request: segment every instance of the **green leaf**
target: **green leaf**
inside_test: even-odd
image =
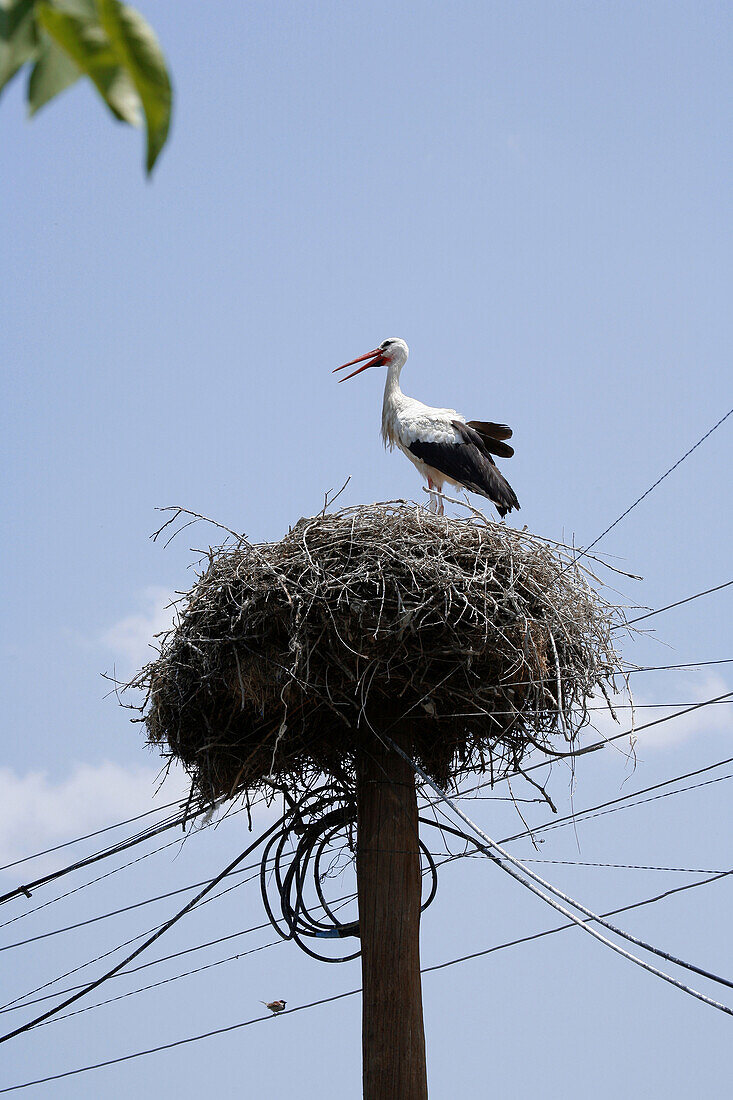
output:
[[[115,117],[133,125],[140,125],[140,99],[131,80],[101,24],[96,19],[61,10],[49,3],[37,3],[37,20],[50,37],[71,59],[82,73],[88,76],[94,83]]]
[[[96,7],[94,0],[54,0],[54,6],[59,9],[68,13],[92,19],[98,19]]]
[[[35,56],[38,48],[38,39],[35,21],[34,0],[0,0],[0,91],[6,85],[23,65]]]
[[[170,124],[172,99],[171,84],[163,54],[153,30],[138,12],[116,0],[96,0],[101,22],[119,58],[123,62],[142,103],[147,127],[147,172],[151,172],[156,160],[166,141]]]
[[[31,116],[55,96],[73,84],[81,75],[80,69],[67,53],[58,46],[46,33],[42,32],[38,57],[31,73],[28,86],[28,97],[29,111]]]

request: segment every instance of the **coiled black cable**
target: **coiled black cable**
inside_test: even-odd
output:
[[[291,812],[279,831],[271,838],[263,852],[260,867],[260,881],[263,903],[271,924],[283,940],[293,940],[308,955],[320,961],[337,963],[355,960],[360,954],[360,949],[338,957],[323,955],[304,942],[310,939],[339,939],[359,936],[359,921],[341,921],[325,896],[322,884],[329,871],[324,869],[324,859],[333,857],[333,843],[338,834],[346,832],[352,838],[356,828],[356,807],[353,797],[346,790],[322,787],[308,795],[297,804],[291,803]],[[432,903],[437,891],[437,871],[433,856],[420,840],[421,855],[426,861],[430,884],[427,896],[421,907],[422,912]],[[309,882],[313,887],[322,916],[316,916],[305,896]],[[354,851],[353,840],[349,838],[348,845]]]

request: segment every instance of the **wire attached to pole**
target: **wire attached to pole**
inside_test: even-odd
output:
[[[595,929],[568,909],[557,898],[571,905],[582,913],[590,920],[600,924],[613,932],[653,953],[733,989],[733,982],[678,959],[638,939],[608,923],[602,918],[549,883],[523,864],[479,828],[428,775],[423,769],[388,736],[381,735],[384,742],[410,764],[418,776],[434,790],[459,818],[473,830],[483,843],[474,842],[476,847],[484,853],[503,870],[522,885],[606,946],[630,961],[691,996],[733,1017],[733,1008],[716,1001],[634,955]]]

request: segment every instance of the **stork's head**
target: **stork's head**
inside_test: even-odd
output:
[[[385,340],[375,349],[364,355],[335,368],[334,373],[356,363],[364,362],[363,366],[338,381],[342,382],[371,367],[388,366],[402,367],[406,361],[409,353],[409,348],[405,341],[399,338],[390,338]]]

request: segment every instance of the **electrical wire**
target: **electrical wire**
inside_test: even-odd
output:
[[[203,967],[194,969],[196,970],[186,972],[185,974],[180,976],[186,976],[191,973],[195,973],[203,969],[207,969],[213,965],[218,965],[218,962],[213,964],[207,964]],[[473,843],[473,838],[468,838],[465,834],[461,833],[455,835],[460,835],[463,840],[469,840]],[[165,984],[172,979],[169,978],[160,983],[154,983],[154,985]],[[72,1015],[74,1015],[77,1013],[70,1013],[60,1018],[67,1018]],[[147,986],[138,991],[141,992],[147,989],[153,987]],[[134,991],[129,991],[129,994],[124,994],[120,996],[124,996],[131,995]],[[229,960],[219,960],[219,963],[226,961],[231,961]],[[425,823],[432,825],[436,823],[430,822]],[[697,771],[706,770],[710,770],[708,769],[700,769]],[[239,956],[232,956],[231,959],[238,957]],[[120,998],[113,998],[110,1000],[116,1000]],[[137,969],[142,969],[145,967],[134,968]],[[109,1002],[101,1002],[102,1005]],[[712,767],[716,765],[712,765],[708,767]],[[148,965],[155,965],[153,964],[145,964]],[[96,1006],[89,1006],[90,1008]],[[196,950],[195,949],[188,949],[190,950]],[[707,973],[706,971],[701,973]]]
[[[188,977],[238,959],[276,945],[282,941],[276,940],[244,952],[238,953],[166,978],[83,1008],[46,1021],[41,1026],[57,1022],[94,1009],[161,986],[182,978]],[[733,871],[698,871],[694,873],[705,873],[711,877],[668,890],[664,892],[600,915],[604,918],[631,909],[639,908],[662,900],[672,895],[714,882],[733,873]],[[572,923],[531,935],[510,943],[496,946],[474,954],[475,956],[491,953],[502,948],[545,936],[553,932],[574,927]],[[179,957],[200,948],[195,947],[186,949],[164,959],[145,964],[117,976],[125,976],[136,971],[146,969],[160,962]],[[442,861],[441,866],[459,858],[485,858],[482,854],[460,853]],[[338,899],[340,908],[357,896],[352,893]],[[264,924],[234,935],[241,935],[268,927]],[[692,870],[688,869],[646,867],[641,869],[664,870]],[[423,973],[434,969],[439,969],[448,964],[424,968]],[[461,833],[461,838],[473,844],[473,839]],[[532,860],[528,862],[572,862],[570,861],[550,861]],[[217,943],[234,937],[224,937],[212,943]],[[593,866],[629,866],[627,865],[601,865],[589,864]],[[201,946],[211,946],[210,943]]]
[[[644,620],[688,603],[706,595],[720,591],[732,585],[733,585],[733,579],[714,587],[705,590],[680,600],[676,601],[658,609],[650,611],[625,622],[622,626],[627,627]]]
[[[652,796],[624,806],[619,806],[575,819],[574,815],[569,815],[567,821],[554,823],[550,822],[543,826],[541,830],[531,829],[520,835],[530,835],[537,831],[547,831],[555,827],[563,827],[564,825],[582,823],[607,814],[617,812],[621,810],[632,808],[654,801],[670,797],[675,795],[722,782],[733,778],[733,772],[726,775],[705,781],[672,791]]]
[[[536,827],[502,838],[501,844],[509,843],[535,832],[547,831],[575,822],[581,822],[588,819],[585,815],[594,814],[628,801],[641,795],[645,795],[675,783],[703,774],[720,767],[733,763],[733,756],[692,771],[617,797],[558,818],[552,819]],[[670,791],[659,797],[667,797],[692,790],[712,782],[733,778],[732,774],[677,790]],[[644,803],[654,799],[643,799]]]
[[[209,880],[201,880],[162,894],[156,895],[128,905],[111,910],[79,922],[30,937],[24,940],[0,946],[0,952],[19,947],[113,917],[180,894],[204,885]],[[37,913],[58,901],[65,899],[121,870],[131,867],[144,859],[178,843],[176,841],[158,848],[142,857],[78,887],[44,904],[17,916],[0,925],[3,928],[23,918]],[[259,862],[238,869],[234,874],[241,875],[260,866]]]
[[[114,979],[127,976],[172,960],[242,936],[271,927],[270,922],[266,921],[258,925],[183,949],[173,953],[127,969],[123,972],[112,975]],[[40,990],[35,990],[21,998],[0,1008],[0,1014],[17,1011],[86,987],[86,982],[32,999],[27,999]],[[43,986],[38,989],[47,988]]]
[[[341,922],[324,896],[322,883],[328,872],[322,871],[322,861],[335,837],[343,831],[351,832],[356,823],[356,806],[345,792],[323,787],[293,807],[292,814],[282,829],[271,838],[263,853],[260,876],[262,900],[271,924],[283,940],[292,940],[308,955],[320,961],[335,963],[351,961],[359,956],[361,949],[336,957],[317,952],[304,941],[308,939],[340,939],[359,936],[359,921]],[[432,903],[437,891],[437,872],[433,856],[420,840],[420,851],[427,861],[427,872],[432,880],[428,895],[421,907],[422,912]],[[326,919],[315,916],[305,898],[305,884],[310,878],[320,907]],[[283,873],[283,856],[288,843],[294,844],[294,850],[287,870]],[[273,862],[273,873],[268,884],[267,861]],[[276,903],[271,902],[269,894],[274,881]],[[274,913],[275,903],[279,911],[279,918]]]
[[[726,987],[733,989],[733,981],[677,957],[621,929],[604,919],[603,915],[595,914],[581,904],[553,886],[524,866],[524,862],[540,862],[535,860],[522,862],[512,858],[513,865],[526,871],[532,878],[558,897],[575,907],[593,922],[599,923],[604,927],[632,943],[668,961]],[[650,971],[688,992],[714,1007],[718,1007],[718,1003],[684,986],[675,979],[657,970],[622,949],[619,953],[629,958]],[[485,855],[489,855],[488,850],[462,831],[448,826],[434,823],[421,819],[427,824],[434,824],[442,830],[446,830],[477,847]],[[733,1016],[733,1010],[722,1004],[721,1009]],[[606,941],[604,936],[603,941],[617,950],[618,945],[613,944],[610,940]],[[502,869],[506,870],[495,857],[490,856]],[[573,921],[578,922],[572,913],[566,911]],[[720,874],[725,875],[733,872],[727,871]],[[496,850],[502,850],[494,843]],[[473,828],[478,830],[477,826],[472,824]]]
[[[733,696],[733,692],[728,692],[723,695],[688,706],[684,709],[664,717],[624,731],[578,750],[578,755],[600,749],[609,743],[628,736],[634,736],[639,732],[643,730],[709,705],[720,703]],[[460,793],[462,797],[487,786],[493,787],[496,783],[518,777],[524,777],[527,773],[552,765],[554,759],[548,759],[528,766],[497,780],[487,780],[477,784]]]
[[[105,982],[155,942],[196,905],[229,873],[283,824],[284,816],[265,831],[229,864],[180,910],[124,959],[99,978],[65,1000],[34,1019],[0,1037],[0,1044],[29,1030],[44,1020],[61,1011]]]
[[[598,811],[612,812],[616,811],[612,808],[616,806],[622,809],[627,807],[622,805],[618,806],[618,804],[626,802],[643,794],[647,794],[660,789],[671,784],[708,772],[713,769],[727,764],[733,762],[733,758],[727,758],[699,769],[670,778],[652,786],[635,791],[619,797],[618,799],[611,800],[585,808],[584,810],[578,811],[561,819],[551,819],[550,821],[510,836],[503,838],[500,843],[505,844],[535,833],[559,827],[563,827],[580,820],[589,820],[588,815],[602,816]],[[98,915],[96,918],[55,931],[66,931],[103,918],[107,916],[115,915],[120,912],[128,911],[139,907],[150,902],[161,900],[179,893],[183,890],[193,889],[204,884],[202,883],[194,883],[184,888],[151,898],[124,908],[119,910],[115,910],[109,913]],[[38,1002],[29,1002],[26,998],[31,996],[33,992],[37,992],[40,990],[33,990],[23,998],[19,998],[12,1002],[8,1005],[3,1007],[0,1011],[16,1010],[17,1008],[23,1006],[18,1004],[18,1000],[23,1000],[26,1004]],[[674,794],[680,793],[694,789],[699,786],[703,786],[707,784],[696,784],[678,791],[671,791],[659,797],[668,797]],[[21,941],[22,943],[31,942],[35,939],[42,939],[54,934],[54,932],[42,934],[27,941]],[[258,864],[251,864],[237,872],[239,874],[257,868]],[[437,882],[433,874],[434,885],[433,883],[431,901],[434,894],[435,886]],[[43,998],[36,999],[38,1000],[48,999],[52,996],[56,996],[61,994],[50,994]],[[285,877],[280,872],[280,884],[282,889],[282,883]],[[293,875],[289,880],[291,883],[297,880],[297,876]],[[472,790],[477,788],[472,788],[467,792],[462,792],[463,797]],[[266,859],[258,866],[265,866],[267,861]],[[653,799],[644,799],[643,802],[653,801]],[[718,777],[724,779],[731,778],[731,776]],[[285,938],[292,938],[286,932]],[[352,930],[345,934],[355,934]],[[688,869],[696,872],[701,869]],[[638,805],[644,804],[640,802],[633,804]],[[278,929],[279,934],[282,935],[282,931]],[[19,946],[19,944],[9,945],[10,946]],[[302,874],[299,881],[303,881]],[[154,929],[149,929],[148,932],[154,931]],[[213,944],[221,941],[212,941]],[[532,860],[529,862],[542,862]],[[71,987],[74,989],[84,987]],[[264,926],[256,926],[257,929]],[[207,944],[203,946],[211,946],[211,944]],[[711,782],[716,782],[720,780],[714,780]],[[68,971],[67,974],[60,977],[68,976]],[[144,932],[141,935],[149,934]],[[135,937],[136,940],[141,937]]]
[[[689,868],[669,866],[628,864],[574,860],[569,860],[529,857],[522,857],[522,862],[608,869],[625,869],[660,872],[673,872],[690,874],[725,875],[732,873],[728,870],[704,868]]]
[[[173,1042],[164,1044],[98,1063],[1,1089],[0,1094],[11,1092],[34,1085],[41,1084],[117,1064],[136,1058],[189,1044],[207,1038],[239,1030],[252,1024],[275,1018],[271,1012],[266,1016],[262,1016]],[[285,1015],[341,1000],[355,995],[362,991],[358,988],[289,1009],[277,1015]]]
[[[181,844],[181,840],[174,840],[161,845],[126,863],[122,864],[103,874],[89,880],[33,908],[25,910],[1,924],[0,929],[7,927],[16,922],[27,918],[114,875],[172,847],[176,847]],[[81,926],[77,924],[52,932],[0,947],[0,952],[52,935]],[[81,923],[93,923],[97,920],[126,911],[125,907]],[[206,829],[216,826],[211,824],[204,826],[194,835],[198,835]],[[181,889],[192,889],[204,883],[197,883]],[[146,901],[126,907],[130,909],[138,907]],[[243,808],[233,812],[230,816],[244,812]],[[180,891],[174,891],[167,895],[161,895],[161,897],[170,896]],[[153,901],[158,899],[154,898],[148,900]]]
[[[733,696],[733,691],[728,691],[720,695],[700,702],[657,719],[633,727],[580,748],[575,752],[567,755],[573,757],[583,755],[599,750],[620,739],[628,737],[634,737],[642,731],[691,713],[707,706],[718,703]],[[526,767],[509,776],[502,777],[499,781],[528,773],[552,763],[552,758]]]
[[[684,890],[713,881],[732,872],[705,868],[686,868],[652,865],[640,865],[597,863],[585,861],[562,860],[524,859],[523,862],[536,863],[548,863],[566,865],[681,873],[713,875],[712,879],[702,880],[698,883],[688,884],[677,889]],[[126,977],[130,975],[207,948],[269,927],[270,923],[266,922],[240,931],[192,946],[118,973],[115,977]],[[47,994],[34,1000],[24,1000],[21,1004],[13,1003],[0,1009],[0,1014],[10,1011],[14,1011],[84,988],[84,985],[77,985],[51,994]],[[453,853],[446,858],[436,862],[437,868],[464,858],[486,858],[481,854],[470,852]],[[351,893],[336,899],[333,904],[339,907],[355,899],[357,894]],[[126,996],[165,984],[174,979],[169,978],[121,996]],[[181,977],[197,973],[216,963],[207,965],[184,972]],[[234,961],[249,952],[239,952],[218,962]],[[650,899],[654,901],[669,895],[666,893]],[[63,1019],[76,1013],[70,1013],[58,1018]],[[106,1001],[100,1004],[110,1003]]]
[[[86,983],[74,986],[30,1000],[33,994],[85,967],[92,964],[139,939],[154,929],[148,930],[75,969],[7,1004],[0,1008],[0,1014],[21,1009],[86,987]],[[110,976],[114,978],[125,977],[146,969],[239,937],[271,927],[271,921],[266,922],[186,948],[135,967],[128,968],[124,971]],[[355,899],[357,893],[351,893],[335,900],[334,907],[339,908]],[[252,881],[259,876],[259,872],[246,881]]]
[[[627,794],[615,799],[589,807],[539,825],[502,839],[501,843],[507,843],[535,833],[560,827],[565,824],[589,820],[588,814],[602,815],[597,812],[668,785],[706,772],[733,762],[732,757],[727,759]],[[138,902],[103,913],[79,922],[0,946],[0,952],[16,948],[86,926],[108,918],[125,913],[204,885],[204,882],[198,882]],[[53,903],[49,902],[26,913],[13,918],[0,927],[5,927],[24,916],[28,916]],[[659,797],[668,797],[673,794],[683,793],[710,784],[702,783],[671,792]],[[53,900],[60,900],[109,875],[104,875]],[[479,784],[461,793],[462,798],[481,788],[486,784]],[[167,844],[140,858],[146,858],[172,845]],[[253,864],[241,869],[236,873],[241,874],[260,865]],[[733,777],[729,775],[708,782],[716,783]],[[290,886],[296,881],[292,875],[287,881]],[[645,799],[633,805],[639,805],[654,799]],[[116,868],[110,875],[125,868]],[[341,932],[343,936],[353,932]],[[133,864],[127,864],[123,867],[128,867]]]
[[[248,950],[197,967],[125,993],[45,1021],[37,1026],[46,1026],[138,994],[161,986],[177,980],[197,974],[228,962],[234,961],[277,945],[283,942],[283,937]],[[126,976],[134,972],[192,951],[201,948],[193,947],[167,957],[163,960],[158,960],[127,971],[122,975],[118,974],[117,977]],[[357,897],[355,892],[336,900],[341,904],[334,904],[335,909],[341,908]],[[270,927],[272,923],[267,923],[233,935],[237,936]],[[228,936],[212,942],[216,943],[234,937]]]
[[[29,898],[34,890],[68,874],[125,851],[179,825],[183,825],[194,817],[199,816],[200,811],[196,810],[186,815],[181,815],[161,825],[156,826],[118,844],[107,848],[18,887],[0,896],[0,904],[4,904],[22,894]]]
[[[246,865],[234,873],[238,875],[261,868],[261,882],[269,862],[275,864],[282,911],[288,912],[287,931],[283,932],[276,921],[265,892],[265,905],[270,919],[280,935],[287,939],[293,938],[292,929],[298,929],[298,913],[304,905],[302,897],[302,885],[305,880],[305,870],[296,862],[292,862],[286,875],[282,875],[282,852],[287,833],[274,836],[260,863]],[[501,839],[499,843],[504,844],[541,832],[583,822],[610,812],[616,812],[611,807],[628,808],[656,800],[649,797],[633,804],[630,800],[732,763],[731,757],[626,794],[529,828]],[[79,922],[49,931],[0,947],[0,951],[16,948],[104,920],[205,885],[207,879],[103,913]],[[330,932],[332,926],[313,921],[309,926],[311,933],[320,937],[357,935],[358,922],[352,922],[349,926],[337,924],[338,933]],[[667,797],[733,778],[733,773],[718,778],[665,793],[657,798]],[[320,879],[320,861],[325,844],[320,851],[312,872],[317,885]],[[305,861],[306,866],[312,856],[316,840],[321,838],[316,830]],[[280,846],[277,862],[270,854],[271,847],[279,840]],[[294,904],[289,901],[290,893],[298,883],[297,899]],[[432,855],[424,847],[424,853],[430,862],[431,872],[435,870]],[[460,793],[463,798],[482,785]],[[431,892],[431,902],[435,892],[435,886]],[[433,873],[433,883],[437,882]]]
[[[704,667],[728,664],[733,664],[733,658],[702,661],[690,662],[653,666],[634,666],[625,670],[625,675],[634,675],[638,673],[654,671],[687,670],[696,670]]]
[[[108,911],[75,923],[34,935],[23,940],[0,946],[0,952],[6,951],[17,948],[91,925],[106,919],[139,909],[145,906],[189,891],[206,884],[209,880],[203,880],[150,898]],[[252,864],[236,873],[244,874],[247,869],[259,868],[259,864]]]
[[[0,873],[37,858],[53,853],[121,827],[162,811],[180,803],[181,799],[177,799],[130,818],[123,820],[40,851],[1,866]]]
[[[84,841],[113,830],[169,808],[175,805],[181,805],[183,799],[176,799],[158,807],[129,818],[114,823],[89,833],[78,836],[62,843],[36,852],[0,867],[1,872]],[[247,809],[246,805],[234,811],[227,810],[221,821]],[[249,809],[254,808],[259,802],[268,800],[269,795],[263,795],[249,803]],[[211,807],[202,807],[195,811],[194,816],[203,816],[210,812]],[[167,818],[168,821],[184,823],[185,819],[180,814]]]
[[[408,763],[422,780],[433,788],[445,803],[484,843],[473,842],[476,847],[483,851],[498,866],[528,890],[567,917],[593,937],[618,954],[691,996],[733,1017],[733,1009],[688,986],[628,951],[593,928],[590,924],[573,914],[562,902],[570,904],[591,921],[600,924],[609,930],[646,950],[719,983],[733,988],[733,982],[677,958],[612,925],[596,914],[549,883],[519,861],[481,830],[427,774],[422,768],[389,737],[381,735],[382,740]]]
[[[83,1014],[130,997],[212,969],[230,962],[237,961],[243,958],[281,944],[282,940],[278,938],[254,948],[203,965],[184,972],[173,975],[142,987],[137,988],[107,999],[46,1020],[36,1026],[41,1027],[49,1026],[78,1015]]]
[[[86,985],[74,986],[59,993],[49,994],[34,1000],[28,1000],[36,993],[40,992],[62,980],[111,955],[125,947],[140,940],[145,936],[164,930],[159,924],[121,943],[92,959],[66,972],[5,1004],[0,1007],[0,1012],[13,1011],[20,1008],[49,999],[54,996],[60,996],[78,989],[87,989]],[[257,873],[250,878],[237,883],[201,902],[202,907],[249,882],[253,879],[259,877],[259,871],[262,865],[262,860],[259,864],[250,865],[249,869],[257,869]],[[256,931],[269,925],[263,924],[242,932],[219,938],[201,946],[205,947],[244,934],[248,931]],[[154,965],[158,962],[168,961],[169,959],[199,948],[193,948],[170,956],[166,956],[147,965]],[[118,971],[126,964],[122,963],[111,971],[105,978],[118,976]],[[124,971],[127,975],[145,967],[137,967]],[[195,884],[187,889],[192,889],[201,884]],[[143,946],[131,958],[140,953]],[[152,936],[150,943],[157,937]],[[263,857],[265,864],[268,858]],[[248,868],[244,868],[240,870],[243,872]],[[275,828],[280,827],[277,822]],[[286,819],[281,818],[280,823]]]
[[[509,941],[438,964],[424,968],[423,973],[427,973],[466,961],[481,957],[515,946],[520,945],[552,935],[562,931],[577,928],[576,922],[572,921],[561,925]],[[669,889],[657,895],[604,912],[601,916],[606,918],[635,910],[656,903],[683,892],[711,884],[722,879],[733,875],[733,869],[715,874],[708,878]]]
[[[218,1035],[232,1032],[274,1018],[269,1014],[201,1033],[179,1040],[77,1068],[60,1073],[2,1088],[0,1094],[7,1093],[89,1072],[203,1040]],[[577,923],[572,921],[564,924],[433,965],[421,968],[421,974],[429,974],[452,966],[542,938],[576,927]],[[727,872],[708,879],[674,888],[661,894],[603,913],[603,917],[615,916],[662,900],[672,895],[714,882],[733,873]],[[356,995],[363,991],[360,987],[333,996],[286,1009],[278,1015],[286,1015],[311,1009]]]
[[[16,888],[0,896],[0,905],[22,894],[28,896],[36,889],[70,873],[127,850],[187,821],[199,815],[201,811],[194,811],[187,815],[180,815],[109,848],[96,853]],[[615,735],[577,750],[578,755],[596,750],[613,741],[639,732],[705,706],[724,701],[733,696],[733,691],[711,699],[702,701],[672,714]],[[528,767],[515,774],[522,774],[542,766],[547,762],[542,762]],[[243,813],[243,808],[232,813]],[[639,669],[631,671],[643,671]]]
[[[639,504],[673,472],[704,442],[733,414],[732,408],[724,415],[691,447],[650,486],[623,512],[574,558],[570,565],[575,565],[579,559],[585,556]]]
[[[157,924],[103,952],[95,957],[80,964],[5,1004],[0,1007],[2,1012],[18,1007],[23,1007],[27,1004],[38,1003],[27,1000],[36,993],[40,992],[102,960],[109,957],[117,952],[151,934],[159,931],[163,926]],[[218,892],[211,897],[200,902],[200,909],[214,901],[253,880],[258,875],[253,875],[250,879],[246,879]],[[107,975],[111,977],[116,976],[116,971]],[[132,973],[136,968],[132,968],[125,973]],[[85,988],[84,984],[72,988]],[[56,993],[51,996],[58,996],[63,994]],[[36,1000],[50,999],[47,997]],[[25,1002],[21,1006],[18,1002]]]
[[[28,896],[30,892],[65,875],[125,850],[174,827],[178,824],[184,825],[186,821],[200,815],[201,811],[196,811],[187,816],[179,815],[150,829],[136,835],[119,844],[96,853],[89,857],[71,864],[47,875],[30,882],[0,896],[0,905],[22,894]],[[682,663],[658,666],[643,666],[627,670],[627,675],[650,671],[678,670],[688,668],[696,668],[714,665],[733,663],[733,658],[710,661]],[[0,870],[4,870],[65,847],[92,836],[98,835],[122,825],[148,815],[143,814],[97,831],[34,854],[4,866]],[[591,746],[588,746],[578,752],[591,751],[610,741],[638,732],[655,723],[650,723],[633,730],[629,730]],[[685,713],[700,707],[725,701],[733,694],[733,691],[715,699],[702,701],[691,705],[678,713]],[[527,771],[543,766],[545,762],[523,769]],[[658,721],[666,721],[678,716],[678,714],[672,714]],[[230,816],[243,812],[243,808],[232,812]],[[172,802],[158,809],[164,809],[176,802]],[[113,873],[124,868],[118,868]],[[67,897],[69,893],[60,896]],[[518,771],[517,775],[523,774]],[[91,882],[100,881],[96,879]],[[661,706],[667,704],[657,704]]]
[[[248,950],[179,973],[108,999],[49,1020],[38,1026],[46,1026],[136,995],[202,972],[278,945],[282,940],[278,939]],[[569,864],[584,866],[667,871],[684,871],[712,876],[665,892],[600,915],[605,918],[630,909],[640,908],[663,899],[674,893],[709,884],[719,879],[733,874],[732,870],[721,871],[618,864],[599,864],[576,861],[546,860],[529,859],[523,862],[543,863],[541,862]],[[548,935],[553,932],[575,927],[572,922],[558,927],[528,936],[508,944],[498,945],[474,954],[478,955],[492,953],[503,948]],[[443,861],[440,865],[450,862],[455,858],[486,858],[482,853],[461,853]],[[357,894],[350,894],[339,900],[343,905],[354,899]],[[423,968],[422,973],[451,964],[447,963],[434,967]],[[156,963],[149,963],[135,969],[144,969]],[[169,957],[176,958],[184,951]],[[269,925],[260,925],[259,930]],[[124,976],[134,971],[126,971]]]

